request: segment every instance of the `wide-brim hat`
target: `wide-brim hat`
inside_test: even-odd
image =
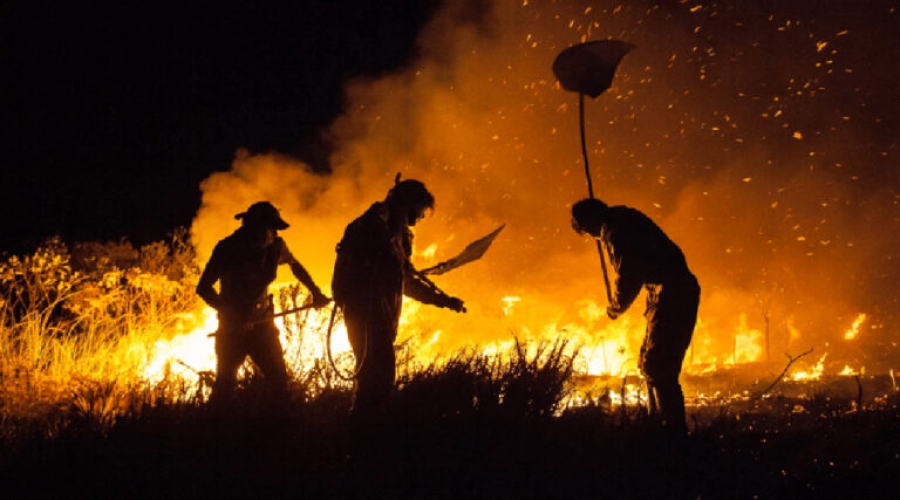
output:
[[[288,228],[289,224],[281,218],[279,211],[270,202],[262,201],[253,204],[244,212],[234,215],[235,219],[243,220],[244,224],[250,226],[263,227],[281,230]]]

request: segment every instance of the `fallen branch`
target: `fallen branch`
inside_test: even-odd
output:
[[[784,369],[774,382],[763,391],[759,393],[757,397],[760,398],[762,397],[774,388],[783,378],[787,373],[794,362],[807,355],[813,352],[814,348],[810,348],[809,350],[795,357],[793,357],[786,353],[784,354],[788,357],[789,361]]]

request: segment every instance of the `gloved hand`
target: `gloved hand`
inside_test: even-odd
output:
[[[615,320],[621,313],[622,312],[612,306],[608,306],[606,310],[607,315],[610,319]]]
[[[443,307],[447,308],[459,313],[463,313],[468,312],[464,305],[464,303],[461,299],[454,297],[448,297],[443,305]]]

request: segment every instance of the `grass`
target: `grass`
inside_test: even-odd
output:
[[[291,346],[285,351],[293,376],[288,400],[269,401],[252,365],[240,381],[234,407],[216,412],[204,402],[210,373],[193,374],[202,384],[166,372],[153,383],[137,375],[147,356],[146,345],[173,333],[197,306],[192,292],[198,272],[182,236],[137,250],[124,242],[68,248],[53,239],[30,256],[8,259],[0,265],[0,493],[5,497],[136,497],[483,498],[778,498],[889,497],[900,481],[900,394],[887,378],[835,379],[812,383],[783,382],[764,398],[742,397],[743,391],[704,377],[708,392],[735,395],[714,397],[689,410],[692,435],[674,442],[641,405],[614,406],[611,394],[627,381],[610,377],[590,396],[581,387],[593,387],[572,370],[578,350],[565,341],[528,345],[517,343],[506,351],[489,355],[473,347],[427,363],[402,361],[390,410],[368,428],[353,426],[348,417],[353,387],[337,378],[331,366],[302,346],[322,342],[323,326],[304,315],[286,325]],[[283,288],[276,299],[282,310],[304,302],[300,290]],[[768,384],[766,380],[748,388],[750,394]]]
[[[546,359],[529,358],[530,370],[486,369],[494,364],[474,356],[456,355],[446,370],[431,368],[399,384],[394,407],[381,421],[366,429],[353,428],[346,414],[351,400],[349,391],[324,392],[310,401],[300,393],[278,405],[265,404],[252,377],[239,389],[237,406],[222,414],[195,402],[165,403],[122,414],[110,428],[93,421],[97,414],[70,409],[66,416],[75,421],[53,437],[33,436],[0,462],[0,481],[13,493],[40,496],[143,497],[229,497],[430,498],[439,497],[568,498],[585,496],[617,498],[791,498],[887,497],[900,476],[900,397],[895,393],[861,410],[853,410],[852,400],[831,397],[825,392],[811,399],[772,397],[756,408],[708,407],[692,410],[694,432],[685,440],[672,441],[649,416],[633,409],[625,414],[597,404],[565,409],[530,404],[501,397],[504,388],[527,384],[538,394],[536,377],[522,374],[552,370]],[[95,401],[106,401],[105,392],[97,391]],[[792,411],[800,403],[807,411]]]

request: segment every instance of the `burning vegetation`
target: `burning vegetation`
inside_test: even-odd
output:
[[[279,322],[291,376],[291,397],[273,414],[263,408],[253,366],[245,366],[234,411],[224,419],[203,408],[214,366],[210,333],[216,329],[215,316],[200,307],[192,291],[199,276],[192,251],[181,236],[136,250],[127,243],[68,247],[53,239],[31,255],[10,259],[2,265],[3,290],[0,413],[4,454],[0,454],[0,477],[10,492],[51,494],[204,496],[216,492],[238,494],[292,488],[314,497],[356,495],[362,490],[387,494],[443,492],[555,493],[567,496],[600,489],[618,495],[654,495],[675,485],[690,496],[711,496],[736,487],[742,493],[878,492],[891,484],[890,468],[897,460],[896,434],[898,395],[894,377],[825,372],[826,354],[799,353],[781,375],[760,380],[758,361],[715,366],[684,375],[693,434],[681,448],[670,448],[647,413],[646,387],[631,371],[632,322],[622,321],[595,345],[515,340],[436,354],[420,349],[414,336],[399,345],[397,390],[380,462],[360,468],[345,427],[350,388],[324,359],[325,313],[304,312]],[[290,310],[307,299],[288,286],[278,289],[276,306]],[[340,328],[333,339],[338,368],[347,374],[352,368]],[[408,332],[420,310],[409,303],[403,329]],[[584,310],[585,320],[601,321],[596,304]],[[514,317],[519,301],[507,296],[508,313]],[[862,474],[875,480],[845,482]]]

